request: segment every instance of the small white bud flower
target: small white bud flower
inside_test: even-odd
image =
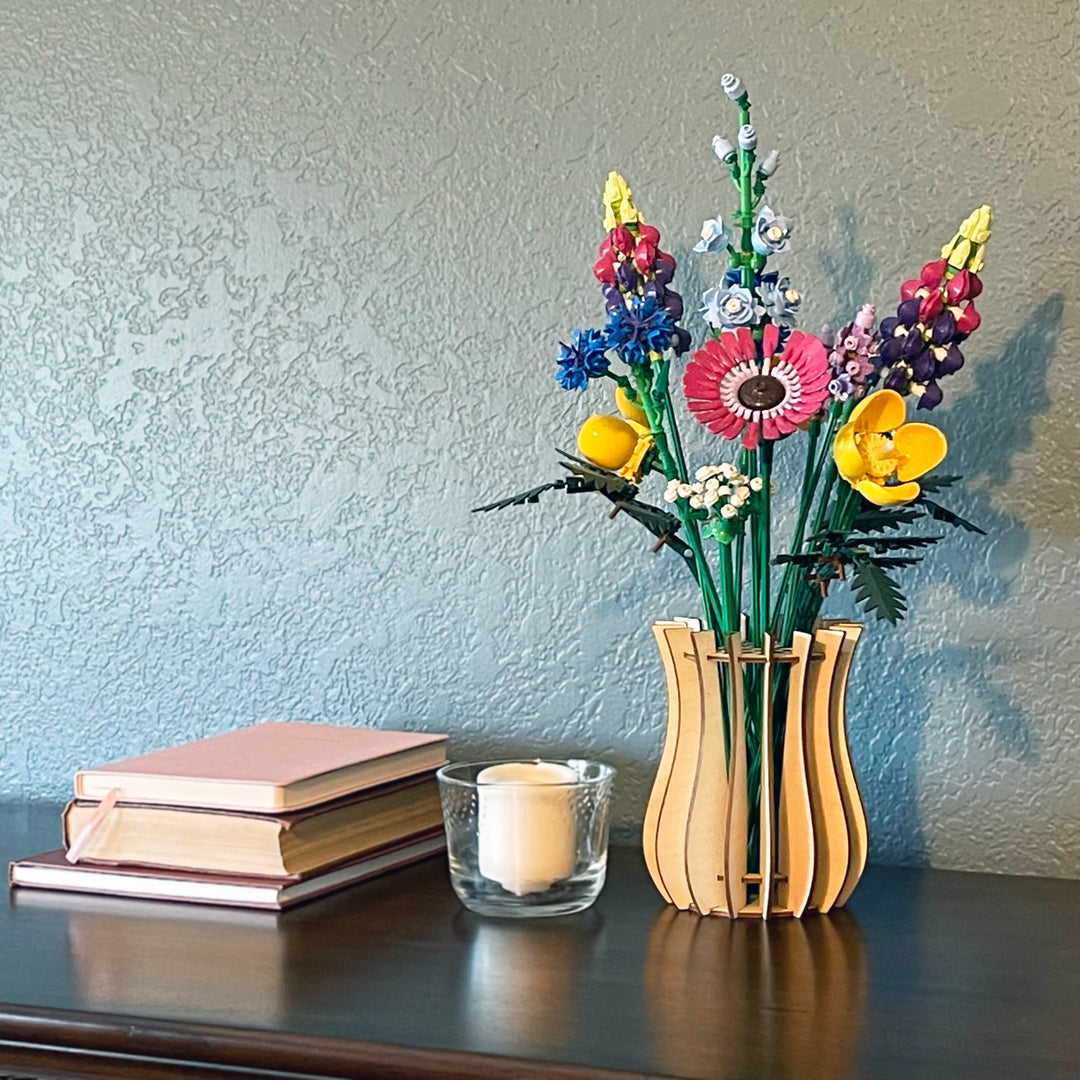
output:
[[[740,496],[736,493],[730,497],[729,505],[735,507],[736,509],[741,508],[746,499]]]
[[[713,471],[711,466],[702,466],[696,470],[695,475],[696,480],[701,481],[705,481],[712,475]]]
[[[723,476],[729,480],[738,475],[738,472],[734,465],[727,463],[723,463],[720,467],[720,471]]]
[[[754,477],[749,482],[749,488],[754,492],[759,492],[763,490],[764,484],[761,477]]]
[[[703,496],[703,502],[706,507],[711,507],[717,503],[720,497],[718,492],[714,489],[708,489]]]
[[[719,481],[714,475],[705,481],[705,492],[718,492],[720,486]]]
[[[744,501],[748,499],[751,493],[750,487],[746,485],[742,485],[737,488],[735,495],[742,501]]]
[[[694,493],[689,500],[689,505],[695,509],[701,509],[703,506],[703,499],[700,494]]]
[[[677,491],[678,496],[682,498],[689,498],[693,493],[693,488],[688,484],[683,483],[678,486]]]
[[[712,149],[717,158],[724,163],[729,164],[734,160],[736,153],[735,147],[725,138],[717,133],[712,140]]]
[[[726,497],[731,494],[731,488],[727,485],[723,485],[718,488],[718,494]]]
[[[757,171],[762,177],[766,179],[772,176],[777,170],[780,156],[778,151],[774,149],[770,151],[766,157],[758,164]]]
[[[677,486],[675,489],[668,487],[664,492],[662,497],[665,502],[674,503],[678,497]]]
[[[737,515],[737,508],[728,503],[721,507],[720,512],[721,517],[729,520]]]
[[[740,127],[737,138],[740,149],[747,151],[753,151],[757,145],[757,136],[753,125],[745,124]]]
[[[723,91],[732,101],[736,101],[746,93],[740,79],[732,73],[727,73],[722,76],[720,84]]]

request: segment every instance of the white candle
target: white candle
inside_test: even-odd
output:
[[[568,766],[547,762],[523,762],[488,766],[477,775],[479,872],[517,896],[547,890],[553,883],[571,875],[576,861],[576,832],[572,793],[565,785],[578,782],[578,774]]]

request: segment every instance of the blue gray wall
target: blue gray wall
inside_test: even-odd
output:
[[[1078,32],[1072,4],[913,0],[895,13],[882,4],[521,3],[402,0],[107,2],[103,0],[10,0],[0,20],[0,795],[58,799],[76,768],[272,716],[449,730],[456,756],[591,753],[621,768],[617,820],[627,836],[640,819],[662,738],[663,691],[648,622],[695,609],[693,589],[670,558],[649,556],[644,537],[583,496],[479,518],[468,507],[557,475],[551,447],[570,445],[578,421],[608,401],[559,391],[551,362],[559,337],[602,316],[589,268],[601,231],[598,196],[607,170],[619,167],[681,264],[677,281],[690,302],[708,282],[689,250],[703,220],[731,203],[708,142],[734,119],[717,79],[732,69],[751,87],[761,141],[785,153],[770,201],[799,225],[786,270],[805,294],[806,328],[847,316],[867,298],[887,307],[897,288],[983,200],[996,210],[979,330],[936,418],[954,443],[948,466],[969,479],[956,507],[989,528],[988,542],[953,537],[907,578],[912,615],[898,631],[875,626],[858,660],[851,721],[878,860],[1065,875],[1080,874],[1080,643],[1078,355]],[[699,462],[718,453],[694,435]]]

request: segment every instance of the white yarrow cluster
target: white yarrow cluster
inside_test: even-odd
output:
[[[762,478],[744,476],[732,463],[722,463],[714,466],[703,466],[696,471],[694,483],[683,483],[678,480],[670,480],[662,497],[669,504],[681,498],[686,500],[692,509],[711,509],[723,500],[718,512],[726,520],[736,516],[752,495],[763,490]]]

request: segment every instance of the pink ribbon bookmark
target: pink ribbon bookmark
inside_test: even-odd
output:
[[[73,864],[77,862],[97,830],[118,800],[120,793],[120,789],[112,789],[102,799],[98,807],[66,851],[65,858],[69,863]]]

